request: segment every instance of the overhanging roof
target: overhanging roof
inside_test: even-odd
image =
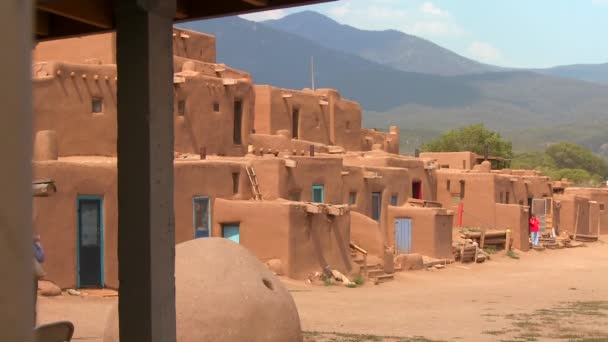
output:
[[[114,2],[119,0],[35,0],[35,32],[37,41],[111,31],[115,28],[114,7]],[[185,21],[248,13],[260,11],[326,2],[336,0],[176,0],[177,6],[175,21]]]

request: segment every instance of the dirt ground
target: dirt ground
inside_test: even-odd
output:
[[[500,253],[493,255],[492,260],[482,264],[453,264],[442,270],[406,272],[398,273],[395,280],[378,285],[366,284],[358,289],[339,286],[314,286],[291,280],[283,280],[291,292],[298,307],[306,341],[400,341],[608,341],[608,243],[599,242],[580,248],[519,253],[519,259],[513,259]],[[41,322],[65,319],[73,321],[76,327],[75,341],[100,341],[107,312],[117,298],[95,294],[84,297],[64,296],[39,299],[39,316]]]

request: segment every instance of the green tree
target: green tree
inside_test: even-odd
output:
[[[491,156],[507,158],[511,158],[513,154],[512,149],[512,143],[503,139],[499,133],[487,129],[484,124],[476,124],[451,130],[444,133],[439,137],[421,146],[421,150],[425,152],[449,152],[470,151],[483,156],[485,150],[485,146],[488,146],[488,151]]]
[[[608,164],[605,159],[594,153],[590,150],[582,146],[568,142],[561,142],[550,146],[546,149],[545,153],[554,161],[555,165],[558,169],[579,169],[587,171],[591,175],[596,175],[602,177],[608,176]]]

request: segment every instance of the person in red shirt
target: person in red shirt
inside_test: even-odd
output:
[[[530,230],[533,247],[537,247],[538,246],[539,238],[539,229],[540,223],[537,217],[533,214],[532,215],[529,221],[529,230]]]

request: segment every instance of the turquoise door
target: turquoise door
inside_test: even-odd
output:
[[[397,218],[395,221],[395,238],[396,250],[397,254],[408,254],[412,252],[412,241],[411,236],[412,224],[411,219],[405,218]]]
[[[97,288],[103,287],[104,283],[104,261],[103,248],[104,244],[103,223],[103,200],[101,196],[78,196],[77,203],[78,214],[77,259],[77,273],[78,271],[77,285],[80,289],[88,287]]]
[[[316,184],[312,186],[312,202],[317,203],[324,203],[324,185]]]
[[[223,237],[237,243],[240,243],[240,229],[239,225],[223,225],[222,227],[222,231]]]

